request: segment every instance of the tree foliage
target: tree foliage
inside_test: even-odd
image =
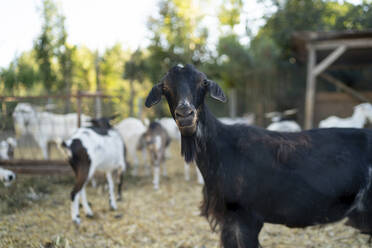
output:
[[[287,108],[296,105],[302,98],[305,83],[305,67],[296,64],[291,47],[291,35],[296,31],[364,30],[372,28],[372,7],[370,0],[358,5],[334,0],[258,0],[266,6],[270,6],[265,16],[265,23],[254,36],[236,33],[236,28],[244,18],[243,10],[248,2],[241,0],[221,0],[213,17],[219,24],[219,28],[207,26],[205,8],[214,8],[216,5],[207,0],[158,0],[158,11],[148,18],[147,27],[150,35],[148,46],[132,52],[118,43],[100,52],[98,65],[101,88],[104,92],[113,92],[122,96],[124,101],[118,101],[118,112],[134,115],[139,112],[140,99],[144,97],[151,84],[156,83],[171,66],[180,63],[184,64],[189,63],[194,64],[223,86],[225,90],[238,89],[239,114],[248,110],[261,113],[262,111]],[[35,40],[33,49],[22,53],[11,62],[8,67],[0,69],[0,93],[5,94],[15,94],[67,93],[79,90],[96,91],[96,52],[84,46],[77,46],[68,42],[68,31],[65,26],[65,18],[53,0],[43,0],[40,13],[42,21],[41,32]],[[210,44],[210,34],[217,38],[216,44]],[[161,114],[168,113],[163,105],[157,111]],[[249,43],[241,43],[242,38],[250,39]]]
[[[44,86],[47,92],[51,91],[56,79],[56,74],[53,68],[52,61],[55,54],[56,45],[55,28],[57,21],[57,8],[55,4],[52,0],[43,0],[42,12],[41,14],[43,22],[42,25],[42,31],[40,35],[37,39],[34,44],[34,48],[36,52],[37,63],[39,63],[41,80],[44,82]]]
[[[206,27],[202,26],[202,20],[204,16],[199,9],[202,0],[196,1],[168,0],[160,0],[159,5],[159,11],[158,15],[150,17],[148,21],[148,28],[152,35],[150,44],[148,47],[149,54],[148,61],[148,76],[155,82],[169,67],[178,63],[190,63],[198,65],[206,58],[207,54],[206,44],[208,36],[208,32]]]

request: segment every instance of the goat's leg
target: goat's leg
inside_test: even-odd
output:
[[[76,176],[76,181],[73,189],[71,192],[71,215],[72,219],[76,224],[80,224],[79,207],[79,201],[81,189],[84,187],[88,177],[89,171],[89,165],[82,164],[78,164],[72,166]]]
[[[135,152],[131,152],[131,156],[133,160],[133,165],[132,174],[131,172],[132,176],[137,176],[138,174],[138,166],[139,168],[138,163],[139,165],[138,157],[135,150],[133,151]]]
[[[202,175],[198,167],[196,166],[195,165],[197,177],[197,182],[202,185],[204,184],[204,180]]]
[[[160,173],[160,168],[158,167],[161,167],[157,164],[155,164],[154,167],[154,172],[153,179],[154,189],[157,190],[159,189]]]
[[[119,177],[118,192],[118,201],[121,201],[122,199],[122,187],[124,179],[125,165],[124,167],[120,169],[119,173]]]
[[[235,212],[230,216],[227,214],[225,218],[225,221],[222,227],[221,238],[221,243],[224,248],[260,248],[258,237],[260,231],[263,225],[263,223],[253,216],[249,218],[241,219]]]
[[[184,165],[184,170],[185,180],[188,181],[190,180],[190,173],[189,175],[190,166],[189,164],[185,162]]]
[[[74,195],[74,196],[71,203],[71,214],[72,220],[75,224],[79,225],[81,221],[80,219],[79,210],[79,204],[80,192],[79,192]]]
[[[112,210],[116,210],[117,208],[115,196],[114,189],[114,185],[111,172],[106,172],[106,177],[108,182],[109,190],[109,199],[110,207]]]
[[[90,181],[91,182],[91,186],[94,188],[98,187],[97,186],[97,182],[93,176]]]
[[[163,175],[165,178],[167,175],[167,169],[165,161],[162,161]]]
[[[148,159],[148,155],[147,150],[145,147],[142,150],[142,156],[143,164],[145,171],[145,175],[149,176],[151,174],[150,169],[151,171],[150,166]]]
[[[81,191],[81,200],[84,211],[87,217],[93,217],[93,213],[88,203],[87,199],[85,186],[84,185]]]
[[[42,140],[38,142],[40,148],[42,152],[43,158],[45,159],[49,159],[49,145],[47,144],[50,144],[46,141],[45,141]]]

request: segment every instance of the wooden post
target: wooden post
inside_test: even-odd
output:
[[[315,66],[316,60],[316,52],[315,48],[311,45],[307,45],[309,46],[307,47],[309,56],[308,55],[307,72],[307,82],[306,89],[305,110],[305,121],[304,125],[305,129],[311,129],[313,126],[314,106],[314,102],[316,86],[316,76],[314,72],[313,71]]]
[[[6,123],[6,118],[7,114],[6,111],[7,113],[6,108],[6,103],[7,102],[3,101],[2,100],[1,105],[0,120],[1,124],[0,128],[3,129],[5,129]]]
[[[230,118],[236,118],[237,114],[237,91],[235,87],[229,89],[229,114]]]
[[[95,64],[96,78],[96,92],[97,96],[95,98],[95,117],[98,118],[102,117],[102,99],[100,93],[101,95],[100,78],[100,59],[99,54],[97,49],[96,54]]]
[[[327,68],[341,56],[347,49],[347,47],[345,46],[341,46],[336,49],[324,59],[314,68],[313,69],[313,74],[315,74],[317,76]]]
[[[143,108],[144,104],[143,105],[143,100],[140,96],[138,99],[138,104],[137,102],[138,109],[137,118],[142,119]]]
[[[81,93],[80,89],[77,93],[77,109],[78,121],[77,125],[78,123],[78,128],[82,127],[81,126]]]

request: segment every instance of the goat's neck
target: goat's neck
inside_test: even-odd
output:
[[[353,115],[351,117],[352,121],[357,123],[361,125],[361,126],[365,126],[364,125],[366,121],[366,117],[362,111],[363,110],[357,109],[353,112]]]
[[[216,138],[220,129],[221,124],[213,115],[205,105],[202,105],[198,113],[198,120],[197,129],[196,133],[192,136],[182,136],[181,139],[182,154],[187,162],[196,161],[197,165],[204,176],[206,175],[205,171],[211,166],[215,166],[204,158],[207,151],[210,146],[214,146],[214,141]]]

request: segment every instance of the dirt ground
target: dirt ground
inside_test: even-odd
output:
[[[70,205],[69,196],[73,183],[73,176],[31,176],[19,175],[15,184],[11,188],[0,187],[0,247],[8,248],[41,247],[74,247],[78,248],[83,247],[154,247],[211,248],[220,247],[217,233],[212,233],[206,220],[199,216],[199,209],[202,187],[196,183],[195,169],[190,182],[185,182],[183,172],[183,163],[180,157],[174,155],[167,161],[168,169],[168,178],[161,177],[160,190],[156,191],[152,188],[151,177],[142,175],[135,177],[127,176],[124,188],[123,201],[118,203],[118,211],[109,211],[108,194],[103,184],[97,188],[88,187],[88,200],[91,204],[95,215],[94,219],[87,219],[81,209],[82,224],[78,227],[73,224],[70,217]],[[304,229],[290,229],[282,226],[265,224],[260,236],[260,241],[263,247],[268,248],[304,247],[309,248],[366,248],[372,246],[368,242],[368,236],[360,234],[354,229],[345,226],[341,223],[318,227],[312,227]]]

